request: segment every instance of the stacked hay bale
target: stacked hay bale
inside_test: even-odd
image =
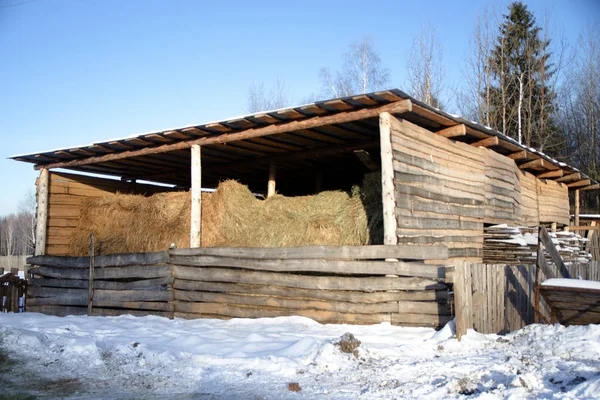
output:
[[[273,247],[323,245],[361,245],[370,243],[367,216],[359,194],[350,195],[341,191],[322,192],[312,196],[288,197],[277,195],[265,200],[257,199],[246,186],[232,180],[222,182],[214,193],[202,193],[202,245],[206,247],[224,246],[235,247]],[[86,199],[82,206],[80,222],[71,239],[71,255],[84,255],[89,253],[89,235],[93,230],[99,250],[104,254],[159,251],[167,249],[173,242],[177,247],[188,247],[190,226],[190,195],[186,192],[156,194],[150,197],[118,194],[103,197]]]

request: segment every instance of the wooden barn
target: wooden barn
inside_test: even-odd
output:
[[[597,189],[598,184],[578,170],[519,143],[495,130],[427,106],[399,90],[389,90],[253,114],[222,121],[143,134],[74,148],[16,156],[15,160],[32,163],[39,171],[36,252],[34,275],[39,279],[38,295],[28,306],[55,313],[83,312],[88,302],[104,316],[125,309],[163,312],[167,315],[236,317],[245,316],[307,315],[318,320],[365,323],[388,321],[401,324],[438,326],[451,316],[443,267],[455,260],[482,262],[485,226],[500,224],[515,226],[568,225],[570,216],[569,191]],[[251,248],[201,248],[201,188],[214,188],[225,179],[236,179],[256,193],[302,196],[329,190],[348,190],[371,173],[380,174],[383,242],[365,246],[329,248],[316,247],[271,249]],[[170,271],[148,277],[111,274],[99,279],[94,298],[87,271],[80,271],[95,257],[70,257],[69,243],[80,218],[80,206],[86,198],[119,192],[145,194],[182,190],[191,192],[189,249],[166,250],[164,254],[119,256],[107,255],[96,257],[95,266],[116,271],[126,265],[162,265]],[[110,297],[110,291],[144,287],[134,279],[167,284],[170,295],[139,292]],[[55,170],[59,169],[116,177],[112,179]],[[77,270],[70,277],[65,269]]]

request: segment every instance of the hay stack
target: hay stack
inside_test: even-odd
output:
[[[266,200],[258,200],[247,187],[235,181],[230,180],[222,182],[214,193],[202,193],[202,245],[208,247],[222,246],[237,247],[274,247],[320,245],[360,245],[370,243],[366,212],[359,195],[349,196],[346,192],[336,191],[323,192],[313,196],[287,197],[276,195]],[[172,242],[179,247],[189,247],[190,213],[190,195],[186,192],[156,194],[149,197],[119,194],[98,198],[89,198],[83,203],[80,223],[71,240],[71,250],[73,255],[86,255],[89,250],[89,235],[92,230],[103,254],[134,252],[160,251],[168,248]]]

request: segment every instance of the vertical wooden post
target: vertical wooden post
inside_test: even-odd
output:
[[[380,144],[382,176],[381,175],[382,189],[383,217],[383,222],[384,238],[383,243],[386,245],[397,245],[397,225],[395,205],[394,173],[393,164],[393,156],[391,140],[391,120],[395,118],[390,114],[385,112],[380,114]]]
[[[193,248],[201,247],[201,208],[202,204],[201,197],[201,147],[198,145],[192,145],[191,150],[191,220],[190,243],[190,247]]]
[[[554,221],[551,225],[551,232],[555,232],[553,233],[557,232],[557,223],[555,222]]]
[[[575,226],[579,226],[580,216],[579,218],[580,212],[580,192],[581,191],[577,190],[575,192],[575,207],[574,224]]]
[[[455,265],[454,293],[455,299],[456,325],[456,334],[458,339],[460,340],[462,336],[466,334],[468,329],[473,329],[473,308],[472,304],[473,300],[473,293],[471,273],[470,269],[471,265],[464,261],[457,261]]]
[[[324,176],[322,171],[318,171],[320,172],[317,172],[315,180],[315,193],[320,193],[323,189],[323,184]]]
[[[35,243],[35,248],[34,255],[44,255],[46,249],[47,229],[48,207],[49,179],[49,170],[43,167],[40,172],[37,182],[37,215],[36,220]]]
[[[269,174],[268,183],[267,198],[268,198],[272,197],[275,193],[276,189],[276,165],[272,162],[269,166]]]
[[[90,248],[89,246],[90,253],[89,268],[88,291],[87,313],[88,317],[92,315],[93,300],[94,294],[94,272],[95,267],[94,250],[94,235],[93,231],[90,235]]]

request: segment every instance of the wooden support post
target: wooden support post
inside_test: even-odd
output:
[[[324,175],[322,171],[318,171],[316,175],[315,186],[315,193],[320,193],[323,189],[323,187]]]
[[[394,179],[393,156],[391,137],[391,120],[396,118],[386,112],[380,113],[380,144],[382,177],[381,175],[382,189],[383,215],[384,245],[397,245],[397,223],[395,211],[396,206],[395,199]]]
[[[276,190],[276,164],[272,163],[269,166],[269,174],[268,183],[267,198],[271,197],[275,194]]]
[[[551,232],[556,233],[557,231],[557,223],[555,222],[554,221],[551,225]]]
[[[37,181],[37,215],[36,222],[35,245],[35,255],[44,255],[46,249],[47,229],[48,207],[49,179],[49,170],[45,168],[40,170],[40,174]]]
[[[460,340],[462,336],[466,334],[468,330],[473,328],[473,295],[471,269],[470,271],[471,265],[463,261],[457,261],[455,267],[454,291],[455,299],[456,327],[456,334],[458,339]]]
[[[201,208],[202,204],[201,197],[201,147],[198,145],[192,145],[191,150],[191,220],[190,243],[190,247],[193,248],[201,247]]]
[[[93,302],[94,292],[94,276],[95,262],[94,255],[95,251],[94,246],[94,235],[93,231],[90,235],[90,252],[89,267],[88,290],[87,315],[90,316],[92,315]]]
[[[579,226],[579,222],[580,218],[579,219],[580,209],[580,192],[579,190],[575,190],[575,207],[574,224],[575,226]]]

